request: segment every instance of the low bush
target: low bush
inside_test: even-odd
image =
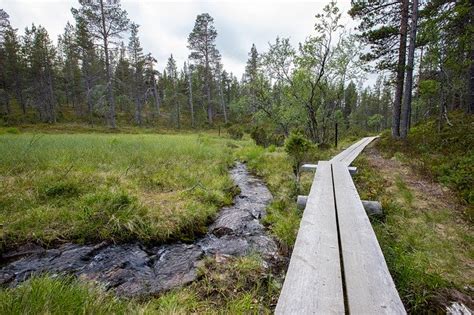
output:
[[[227,132],[231,138],[235,140],[241,140],[244,134],[243,129],[239,126],[235,125],[228,128],[227,127]]]

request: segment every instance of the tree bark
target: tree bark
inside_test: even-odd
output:
[[[219,90],[221,106],[223,110],[224,118],[224,122],[226,125],[228,121],[226,105],[224,99],[224,97],[222,89],[222,83],[220,79],[218,81],[219,86]]]
[[[105,22],[105,17],[103,0],[100,0],[102,23],[103,39],[105,59],[106,72],[107,86],[107,91],[109,104],[110,108],[109,115],[109,123],[111,128],[116,128],[115,111],[115,107],[113,91],[112,86],[112,77],[110,65],[108,46],[108,41],[107,30]]]
[[[189,102],[191,117],[191,122],[192,128],[195,128],[194,111],[193,103],[192,84],[192,73],[188,66],[188,79],[189,97]]]
[[[392,137],[396,138],[400,138],[400,124],[401,106],[403,94],[404,76],[405,72],[406,56],[407,28],[408,20],[408,16],[409,0],[401,0],[401,12],[400,35],[400,40],[398,61],[396,83],[396,90],[393,108],[392,127]]]
[[[469,81],[468,102],[468,111],[470,114],[474,114],[474,41],[471,41],[471,44],[469,56],[470,62]],[[470,26],[474,25],[474,1],[472,0],[471,0],[470,17]]]
[[[407,136],[410,124],[411,114],[412,90],[413,81],[414,59],[415,48],[416,42],[417,24],[418,14],[418,0],[412,0],[412,12],[410,34],[410,39],[408,51],[408,57],[405,84],[403,98],[401,117],[400,138],[405,139],[407,138]]]

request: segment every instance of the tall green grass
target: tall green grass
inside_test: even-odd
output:
[[[29,241],[34,241],[47,244],[60,240],[91,242],[106,240],[120,241],[135,240],[160,242],[175,238],[186,239],[204,231],[207,223],[221,206],[231,203],[235,188],[227,172],[228,168],[233,162],[232,148],[236,143],[228,139],[202,135],[49,134],[2,134],[0,140],[0,221],[3,225],[3,247],[16,245]]]

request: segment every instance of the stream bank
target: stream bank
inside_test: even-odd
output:
[[[2,261],[10,261],[0,268],[0,285],[13,287],[35,274],[47,273],[52,275],[67,274],[98,282],[107,289],[114,289],[118,295],[131,296],[153,295],[192,282],[199,276],[197,271],[204,258],[217,255],[241,256],[253,253],[259,253],[266,264],[275,264],[282,261],[276,242],[267,233],[260,221],[266,214],[265,209],[272,199],[271,193],[260,179],[250,174],[244,164],[237,163],[230,171],[230,175],[240,190],[240,194],[235,197],[233,205],[221,209],[215,221],[209,226],[208,233],[191,244],[178,243],[155,246],[145,246],[139,243],[119,244],[102,243],[95,245],[80,245],[69,243],[53,249],[45,249],[40,246],[31,244],[6,253],[2,257]]]

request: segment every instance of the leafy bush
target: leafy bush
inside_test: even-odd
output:
[[[235,140],[239,140],[242,139],[243,135],[244,135],[243,130],[242,128],[236,125],[235,125],[228,128],[227,131],[231,138]]]
[[[286,139],[285,144],[285,152],[289,155],[292,160],[294,175],[298,175],[299,166],[311,153],[314,149],[314,145],[306,138],[300,133],[296,132],[290,134],[290,136]]]
[[[269,145],[281,146],[283,145],[285,140],[285,136],[282,134],[276,133],[261,126],[257,126],[251,129],[250,135],[257,145],[265,147],[271,146]]]
[[[257,126],[253,128],[250,134],[251,138],[254,140],[257,145],[265,147],[267,146],[268,138],[268,136],[266,130],[260,126]]]
[[[472,188],[474,184],[474,139],[472,131],[474,121],[474,117],[461,112],[451,112],[449,116],[452,126],[445,124],[439,130],[439,121],[435,118],[411,128],[407,141],[397,141],[392,139],[388,131],[382,135],[378,145],[381,150],[390,156],[396,156],[401,154],[405,157],[406,162],[411,163],[419,171],[425,175],[429,176],[456,191],[465,202],[469,204],[474,204],[474,199]]]

